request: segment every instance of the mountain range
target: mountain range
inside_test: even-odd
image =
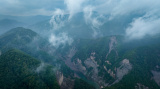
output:
[[[57,48],[53,46],[47,39],[35,32],[30,29],[27,29],[22,27],[18,27],[8,31],[0,36],[0,72],[0,87],[4,89],[9,88],[35,88],[66,89],[95,89],[93,88],[116,89],[160,89],[160,83],[159,79],[160,73],[160,46],[159,48],[160,40],[159,42],[160,37],[159,35],[155,36],[149,36],[143,39],[139,40],[130,41],[126,41],[124,35],[115,35],[107,36],[96,38],[74,38],[72,45],[62,45]]]

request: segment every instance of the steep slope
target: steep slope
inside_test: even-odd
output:
[[[11,30],[1,36],[0,37],[0,49],[2,53],[2,54],[11,49],[15,48],[21,50],[34,57],[37,58],[46,63],[49,64],[53,65],[55,67],[54,71],[55,69],[56,78],[59,84],[60,86],[61,84],[61,89],[72,88],[70,89],[74,88],[74,82],[75,80],[73,76],[73,71],[67,66],[66,65],[62,60],[58,60],[61,58],[58,58],[55,52],[56,49],[46,40],[41,37],[36,33],[33,31],[29,29],[21,28],[23,27],[20,27],[12,29]],[[85,82],[86,86],[87,85],[89,84]]]
[[[39,34],[41,34],[43,36],[50,35],[51,31],[52,32],[56,34],[64,32],[68,33],[68,34],[74,38],[86,38],[90,37],[90,39],[92,35],[91,31],[92,33],[92,29],[86,24],[84,19],[83,18],[83,14],[81,13],[76,14],[79,16],[73,17],[69,22],[68,20],[68,16],[69,18],[68,14],[64,15],[64,18],[60,19],[58,16],[54,16],[56,17],[54,18],[56,22],[55,23],[55,24],[49,21],[51,21],[51,18],[43,21],[38,22],[27,27],[31,29],[32,29]],[[58,30],[56,29],[59,28]],[[65,24],[62,24],[63,23]]]
[[[13,45],[14,47],[14,44],[18,46],[19,46],[21,45],[19,44],[24,45],[32,41],[34,38],[35,36],[36,38],[37,34],[29,29],[26,29],[21,27],[17,27],[17,28],[12,29],[6,33],[1,36],[0,39],[1,43],[0,41],[1,44],[0,47],[4,46],[4,43],[7,47],[7,45],[11,45],[9,46]]]
[[[109,88],[105,88],[108,89],[136,89],[140,89],[140,87],[144,87],[141,89],[159,89],[160,87],[158,86],[159,82],[158,84],[159,81],[155,80],[154,76],[155,77],[158,76],[159,71],[160,57],[159,55],[160,53],[159,49],[160,51],[159,43],[158,45],[154,45],[144,46],[132,49],[132,50],[125,53],[124,57],[125,57],[129,58],[131,63],[132,63],[133,67],[133,68],[128,75],[127,75],[118,83],[114,85]],[[156,74],[158,75],[155,75]]]
[[[114,36],[112,37],[107,37],[95,39],[81,39],[75,40],[75,41],[72,46],[66,48],[69,48],[61,51],[59,52],[62,54],[63,58],[62,60],[64,60],[65,64],[75,71],[75,74],[77,76],[83,78],[82,75],[86,77],[85,79],[93,81],[97,83],[99,87],[107,86],[111,84],[117,79],[115,74],[116,72],[115,68],[117,67],[117,68],[119,67],[119,63],[122,62],[122,67],[126,68],[125,61],[125,60],[121,59],[117,51],[117,45],[119,45],[122,37],[121,36],[117,36],[118,37],[120,37],[117,40],[116,36]],[[130,64],[130,63],[126,65],[132,66]],[[76,72],[81,72],[82,74],[77,73]],[[130,69],[125,73],[127,74]],[[122,77],[125,75],[124,73]],[[117,77],[120,78],[121,80],[121,77]],[[127,62],[128,60],[126,58]]]
[[[159,82],[160,58],[160,49],[159,45],[160,43],[159,39],[160,35],[149,37],[139,40],[126,41],[124,37],[115,35],[92,39],[74,39],[74,42],[70,45],[66,45],[62,47],[55,48],[46,40],[42,38],[36,33],[31,30],[22,28],[15,28],[0,37],[0,49],[3,53],[10,49],[15,48],[22,50],[27,53],[52,65],[56,67],[55,72],[56,70],[56,78],[61,89],[68,89],[79,88],[81,83],[85,88],[93,88],[93,86],[97,88],[116,89],[138,89],[142,87],[148,89],[146,88],[153,89],[159,89]]]
[[[123,36],[112,36],[108,37],[93,39],[79,39],[75,40],[72,46],[67,46],[67,47],[63,49],[59,49],[58,52],[62,55],[60,55],[65,64],[73,70],[76,77],[81,77],[81,78],[93,81],[98,84],[99,87],[104,88],[104,87],[116,89],[133,89],[136,87],[143,87],[151,89],[159,89],[159,81],[157,80],[159,73],[160,72],[156,70],[159,70],[160,58],[159,56],[160,52],[159,46],[160,42],[159,40],[159,36],[151,37],[146,37],[145,39],[126,42]]]
[[[47,65],[47,66],[42,69],[37,71],[37,70],[41,64],[42,63],[38,60],[29,56],[29,55],[23,53],[23,52],[16,50],[10,50],[0,56],[0,88],[5,89],[20,89],[18,88],[25,89],[31,89],[35,88],[42,89],[59,89],[58,82],[57,84],[56,80],[53,70],[52,72],[52,67]]]
[[[51,53],[55,50],[53,46],[52,48],[48,41],[39,36],[37,33],[29,29],[26,29],[22,27],[18,27],[13,29],[12,29],[1,36],[0,37],[0,50],[3,52],[7,51],[7,50],[15,48],[23,51],[39,59],[42,59],[46,61],[51,61],[51,59],[55,58],[50,56],[49,57],[49,52],[51,52]]]
[[[39,34],[46,37],[50,32],[52,30],[52,26],[50,25],[49,20],[43,20],[45,21],[38,22],[34,24],[28,26],[28,28],[32,29]]]

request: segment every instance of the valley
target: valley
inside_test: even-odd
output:
[[[38,59],[48,65],[53,66],[52,70],[54,70],[52,74],[56,77],[57,85],[58,83],[61,89],[66,89],[67,87],[71,87],[67,89],[71,89],[73,88],[78,89],[78,86],[74,85],[77,83],[88,84],[83,87],[89,87],[86,89],[101,88],[110,89],[115,88],[132,89],[144,86],[150,89],[159,89],[159,80],[157,80],[159,75],[159,61],[160,63],[159,57],[160,51],[158,46],[160,42],[157,40],[159,36],[155,38],[151,38],[143,40],[142,43],[150,42],[150,44],[141,44],[141,42],[137,43],[136,40],[134,43],[126,42],[124,41],[123,36],[109,36],[93,39],[74,39],[74,42],[70,45],[61,46],[58,48],[56,48],[50,44],[47,40],[39,35],[35,32],[29,29],[21,28],[23,27],[19,27],[15,28],[0,36],[0,44],[1,56],[5,55],[6,52],[13,49],[17,49],[22,51]],[[43,64],[38,67],[37,71],[41,71],[40,69],[44,69],[44,64]],[[122,84],[124,86],[118,86]],[[20,58],[16,60],[21,60]],[[11,57],[13,56],[8,56]]]

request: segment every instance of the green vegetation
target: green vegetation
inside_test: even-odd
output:
[[[29,29],[26,29],[21,27],[17,27],[17,28],[12,29],[4,34],[0,36],[0,50],[3,52],[5,52],[11,49],[17,49],[21,50],[26,53],[36,58],[45,61],[43,62],[54,63],[55,56],[54,58],[53,56],[48,54],[47,52],[51,50],[51,51],[55,49],[53,48],[48,48],[49,43],[47,42],[49,41],[47,41],[41,37],[35,32]]]
[[[138,82],[139,83],[146,86],[147,87],[149,87],[149,89],[158,89],[160,88],[155,82],[153,79],[151,79],[153,75],[152,76],[151,70],[155,70],[156,69],[156,65],[159,65],[160,63],[160,59],[158,55],[160,52],[160,48],[158,44],[157,45],[153,45],[143,46],[138,47],[126,52],[123,57],[126,58],[128,58],[133,66],[133,68],[130,72],[130,73],[125,76],[124,77],[120,82],[116,84],[111,86],[112,87],[107,87],[104,89],[135,89],[135,85],[136,87]]]
[[[75,79],[74,89],[96,89],[94,87],[83,80],[81,79]]]
[[[0,57],[0,89],[12,88],[17,89],[21,88],[46,89],[58,89],[60,88],[57,83],[56,78],[52,69],[54,65],[58,71],[62,72],[65,78],[75,80],[74,89],[94,89],[94,83],[89,80],[93,73],[94,68],[92,67],[87,68],[84,62],[87,58],[90,58],[92,52],[96,53],[94,56],[96,61],[98,65],[98,76],[102,77],[106,83],[112,84],[116,79],[116,78],[111,77],[109,73],[104,68],[104,66],[112,71],[115,75],[117,73],[114,69],[120,66],[120,62],[124,59],[128,59],[132,66],[132,70],[128,74],[124,76],[122,80],[115,84],[109,87],[104,88],[107,89],[134,89],[138,82],[139,83],[151,89],[158,89],[160,88],[155,82],[152,78],[153,76],[150,70],[160,70],[160,69],[156,69],[156,65],[160,65],[160,50],[159,43],[160,45],[159,36],[153,37],[149,37],[145,39],[128,42],[123,42],[122,36],[115,36],[118,44],[114,45],[115,49],[110,52],[106,59],[106,56],[109,50],[110,37],[105,37],[93,39],[75,39],[72,45],[66,45],[65,47],[61,45],[60,48],[56,49],[53,47],[51,47],[47,40],[41,38],[38,34],[34,32],[29,29],[21,28],[20,27],[11,30],[0,37],[0,51],[2,51],[2,55]],[[66,65],[64,61],[67,57],[66,56],[71,48],[75,48],[76,52],[71,61],[76,63],[75,59],[79,58],[82,62],[82,65],[86,67],[86,76],[81,72],[72,70]],[[35,71],[41,64],[41,63],[38,59],[48,64],[39,72]],[[80,77],[80,79],[74,79],[74,72]],[[9,50],[14,48],[24,51],[22,52],[17,50]],[[24,54],[23,52],[27,53],[28,55]],[[110,61],[108,63],[104,61]],[[118,52],[116,54],[115,50]],[[32,56],[36,58],[32,58]]]
[[[39,67],[41,63],[40,61],[36,59],[31,57],[28,55],[23,53],[23,52],[16,50],[10,50],[0,56],[0,88],[3,89],[59,89],[59,87],[56,81],[56,79],[53,71],[52,70],[51,66],[49,66],[45,67],[42,71],[38,72],[36,72],[37,67]]]

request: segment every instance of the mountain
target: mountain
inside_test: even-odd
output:
[[[51,18],[51,16],[44,16],[40,15],[34,16],[16,16],[4,15],[0,15],[0,35],[8,31],[13,28],[20,27],[27,27],[33,24],[35,24],[42,21],[47,20]]]
[[[71,18],[73,19],[67,19],[69,18],[68,14],[65,14],[62,19],[61,16],[53,16],[52,18],[46,19],[42,21],[40,21],[34,24],[28,26],[28,28],[32,29],[39,34],[40,34],[45,37],[51,34],[51,33],[58,34],[63,32],[68,33],[68,35],[74,38],[86,38],[84,39],[90,38],[94,38],[107,36],[116,35],[124,35],[126,27],[132,22],[133,18],[137,18],[141,16],[141,15],[134,14],[132,15],[126,15],[126,17],[124,18],[120,16],[117,17],[113,19],[109,20],[109,16],[101,14],[99,14],[96,12],[92,13],[90,17],[88,16],[86,19],[85,14],[86,13],[81,12],[77,13],[76,14],[76,15]]]
[[[0,56],[0,88],[5,89],[20,89],[18,88],[25,89],[31,89],[35,88],[42,89],[58,89],[60,88],[56,80],[56,78],[53,71],[52,72],[52,67],[47,65],[42,67],[41,66],[41,62],[38,60],[18,50],[12,49],[14,50],[10,50],[4,53]]]
[[[160,38],[159,34],[155,36],[148,36],[143,39],[139,40],[126,40],[123,35],[115,35],[96,38],[74,38],[74,42],[70,45],[61,46],[56,48],[48,42],[48,39],[43,38],[38,34],[30,29],[26,29],[21,27],[12,29],[1,36],[0,37],[0,48],[2,55],[9,50],[15,48],[21,50],[26,53],[42,61],[47,64],[54,66],[55,75],[58,83],[61,89],[91,89],[95,88],[98,89],[102,88],[107,89],[147,89],[160,89],[160,83],[159,79],[160,73],[160,46],[159,48],[160,42]]]
[[[24,28],[20,27],[16,27],[18,28],[14,28],[4,34],[0,36],[0,48],[2,52],[4,52],[8,50],[13,49],[13,48],[21,50],[29,54],[30,55],[35,57],[39,59],[44,59],[46,61],[50,61],[48,60],[55,58],[53,57],[48,56],[46,57],[47,56],[44,57],[43,55],[49,55],[43,51],[46,51],[50,45],[46,40],[41,37],[35,32],[29,29]],[[51,52],[54,51],[54,48],[50,48]]]
[[[12,29],[1,36],[0,37],[0,49],[2,54],[14,48],[14,49],[18,49],[21,50],[26,53],[36,58],[37,58],[47,64],[49,64],[55,67],[55,69],[53,69],[57,72],[55,72],[56,78],[58,82],[59,85],[61,85],[61,88],[64,89],[68,88],[69,87],[73,88],[75,87],[80,89],[80,87],[81,85],[86,84],[82,87],[85,89],[93,89],[93,86],[89,84],[85,81],[81,79],[82,80],[76,79],[76,81],[80,86],[78,86],[74,85],[75,79],[73,73],[73,72],[60,58],[56,56],[57,54],[55,52],[56,49],[48,43],[49,42],[38,35],[38,34],[33,31],[29,29],[21,28],[23,27],[20,27]]]
[[[49,22],[49,20],[43,20],[45,21],[41,21],[34,24],[28,26],[28,28],[32,29],[39,34],[45,37],[49,34],[51,29],[52,29],[52,27]]]
[[[16,20],[8,19],[3,19],[1,20],[0,21],[0,34],[2,34],[13,28],[17,27],[24,26],[24,23],[20,22]]]
[[[94,39],[80,39],[74,40],[74,43],[70,46],[58,51],[61,55],[60,55],[65,64],[75,71],[74,74],[75,75],[82,78],[85,76],[85,79],[94,81],[100,88],[111,89],[140,89],[140,87],[144,87],[141,89],[158,89],[160,88],[159,83],[160,82],[158,77],[160,72],[159,73],[160,59],[159,53],[160,55],[160,51],[159,43],[160,45],[159,36],[151,37],[149,37],[144,39],[126,42],[123,36],[108,36],[110,37],[106,37]]]
[[[51,16],[35,15],[36,16],[18,16],[4,15],[0,15],[0,20],[3,20],[5,18],[6,19],[17,20],[15,21],[26,23],[25,26],[37,23],[38,22],[42,22],[40,21],[46,20],[51,18]]]
[[[37,34],[29,29],[26,29],[21,27],[17,27],[17,28],[12,29],[4,34],[0,36],[0,44],[1,42],[0,47],[2,49],[7,49],[8,47],[21,48],[25,48],[25,45],[31,42],[34,38],[35,36],[36,38]]]
[[[64,32],[68,33],[71,37],[76,38],[86,38],[91,37],[92,33],[91,34],[92,29],[86,24],[84,19],[83,18],[83,13],[78,13],[77,15],[79,16],[74,17],[70,20],[67,19],[69,18],[68,14],[65,14],[63,17],[65,18],[61,18],[59,22],[59,18],[60,17],[56,16],[54,18],[50,18],[36,23],[28,26],[28,28],[32,29],[36,32],[42,36],[46,37],[47,34],[47,36],[50,35],[51,32],[55,32],[53,33],[58,34]],[[54,21],[52,24],[52,20],[54,20],[55,18],[56,23],[55,21],[56,24],[54,24]],[[83,37],[82,35],[83,33]],[[57,28],[59,29],[56,29]]]

